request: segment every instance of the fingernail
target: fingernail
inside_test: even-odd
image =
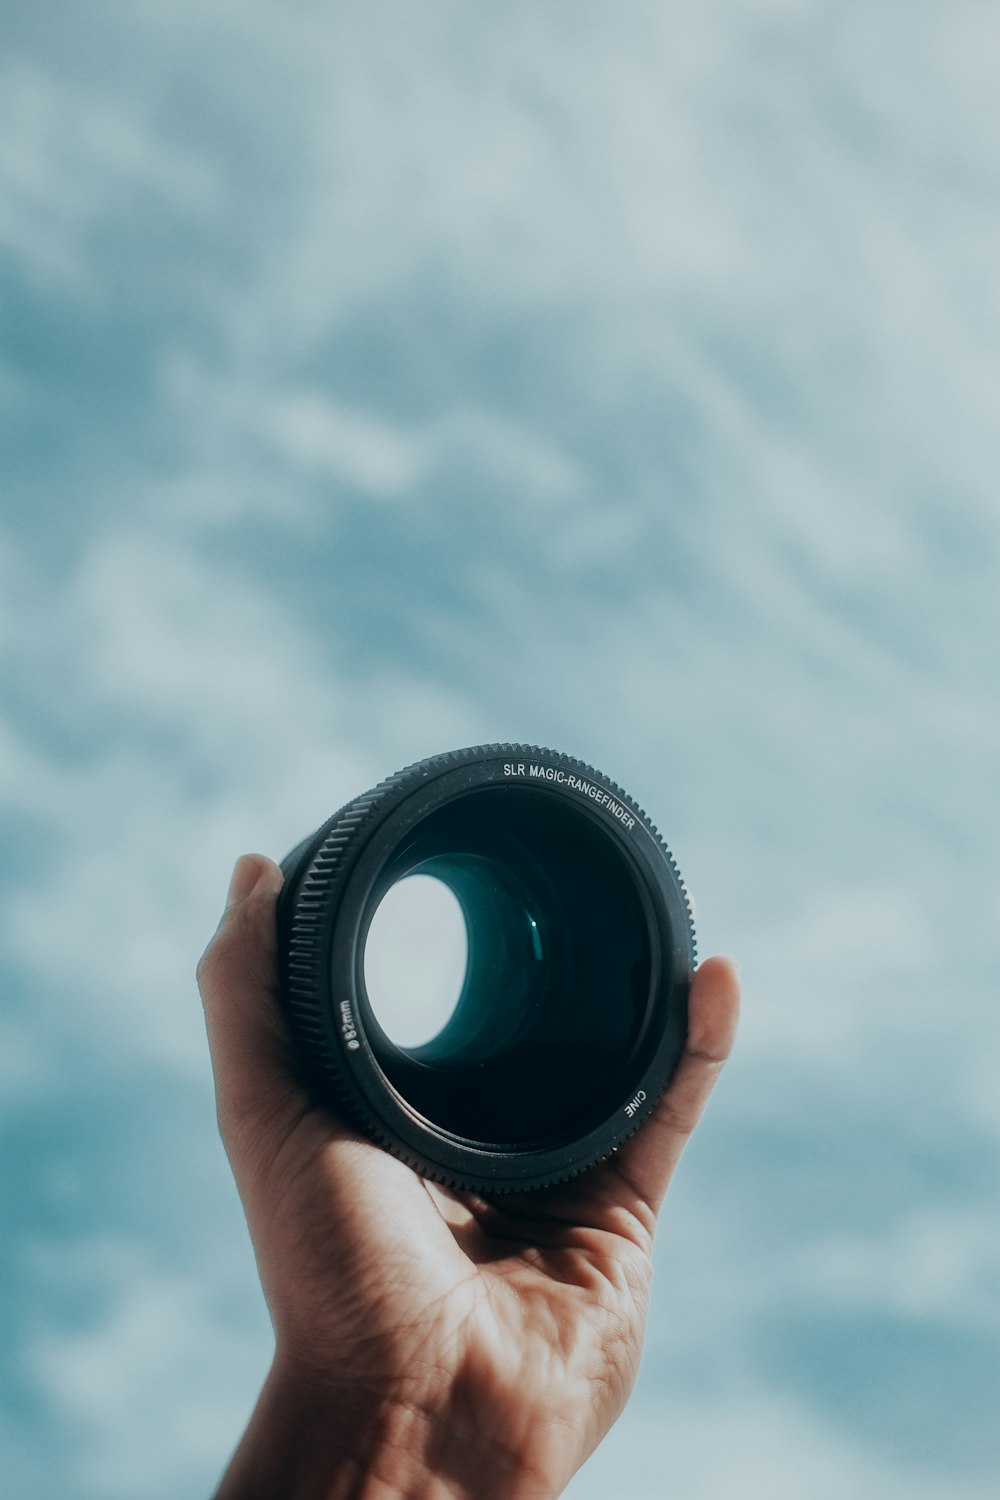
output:
[[[262,872],[262,865],[253,855],[243,855],[237,861],[231,878],[226,905],[227,909],[233,905],[246,899],[256,887]]]

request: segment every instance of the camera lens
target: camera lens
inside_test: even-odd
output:
[[[689,905],[676,865],[647,817],[619,788],[584,763],[550,750],[503,743],[443,754],[407,768],[339,811],[286,857],[279,915],[282,992],[298,1047],[314,1083],[356,1126],[430,1178],[483,1192],[521,1191],[565,1180],[610,1154],[644,1119],[669,1081],[683,1047],[695,943]],[[407,894],[443,898],[452,915],[436,929],[425,921],[416,951],[441,994],[421,994],[421,1014],[403,1018],[373,983],[376,933],[391,952],[392,909]],[[410,936],[421,933],[421,911],[411,903]]]

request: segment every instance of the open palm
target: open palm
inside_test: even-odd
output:
[[[647,1306],[654,1224],[671,1175],[731,1044],[737,1005],[736,976],[727,960],[711,959],[698,970],[692,989],[687,1050],[668,1092],[644,1128],[605,1163],[558,1188],[490,1199],[431,1184],[313,1102],[298,1078],[276,995],[275,903],[282,872],[262,856],[248,856],[236,866],[230,906],[199,967],[215,1073],[220,1125],[244,1205],[276,1337],[275,1362],[257,1412],[218,1496],[405,1494],[539,1497],[556,1495],[618,1417],[636,1378]],[[283,1466],[273,1490],[266,1477],[271,1465]],[[363,1481],[381,1473],[380,1487],[364,1489]],[[325,1489],[308,1477],[321,1469]],[[298,1486],[288,1466],[303,1470]]]

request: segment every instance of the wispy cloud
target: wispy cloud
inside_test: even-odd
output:
[[[742,953],[748,1000],[740,1050],[676,1186],[641,1397],[573,1493],[636,1496],[663,1464],[663,1411],[679,1493],[788,1495],[980,1499],[987,1458],[975,1394],[989,1340],[996,1149],[996,866],[998,451],[997,17],[972,2],[911,13],[893,0],[836,14],[816,3],[506,6],[502,12],[378,3],[348,11],[185,2],[126,15],[115,6],[11,16],[0,76],[0,240],[7,330],[0,355],[0,409],[10,429],[0,556],[0,806],[11,841],[1,935],[7,992],[0,1082],[29,1174],[2,1189],[15,1208],[11,1357],[35,1371],[39,1449],[62,1431],[67,1489],[153,1496],[207,1485],[234,1438],[267,1337],[258,1304],[223,1307],[217,1265],[248,1254],[235,1199],[219,1211],[219,1147],[187,1126],[194,1100],[210,1121],[209,1074],[191,968],[218,912],[231,858],[249,846],[280,854],[337,805],[399,764],[450,745],[511,736],[553,742],[606,766],[662,823],[698,896],[702,944]],[[182,1150],[202,1210],[183,1243],[138,1188],[86,1210],[72,1184],[100,1182],[124,1135],[168,1179]],[[940,1429],[969,1439],[919,1448],[926,1398],[905,1379],[938,1352],[950,1372]],[[84,1144],[69,1164],[38,1110],[59,1106]],[[850,1382],[860,1368],[886,1375],[859,1417]],[[93,1288],[88,1318],[64,1316],[57,1289]],[[161,1448],[152,1398],[176,1414],[177,1450]],[[101,1087],[110,1100],[87,1150],[81,1131]],[[140,1111],[127,1088],[137,1067],[147,1085]],[[28,1494],[14,1447],[11,1492]]]
[[[106,1286],[113,1271],[116,1289],[104,1315],[79,1320],[75,1327],[38,1333],[24,1377],[44,1390],[60,1420],[80,1435],[72,1483],[77,1493],[158,1500],[176,1494],[178,1485],[200,1486],[222,1467],[219,1432],[237,1433],[248,1417],[256,1395],[256,1374],[267,1355],[267,1319],[233,1293],[232,1277],[216,1264],[195,1278],[149,1264],[142,1248],[122,1241],[83,1243],[59,1258],[50,1251],[41,1253],[39,1273],[64,1295],[67,1284]],[[164,1421],[165,1399],[169,1403],[170,1421]],[[203,1331],[197,1341],[191,1337],[195,1327]]]

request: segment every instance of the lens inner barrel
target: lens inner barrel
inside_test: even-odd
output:
[[[576,1131],[621,1092],[621,1074],[641,1037],[659,964],[659,940],[637,875],[622,851],[594,818],[531,788],[498,787],[459,797],[430,814],[389,856],[367,902],[363,931],[388,888],[415,872],[435,876],[451,887],[465,914],[469,949],[465,982],[452,1016],[435,1038],[416,1048],[397,1047],[369,1009],[365,1017],[370,1046],[386,1078],[414,1110],[441,1128],[469,1140],[515,1145]]]

